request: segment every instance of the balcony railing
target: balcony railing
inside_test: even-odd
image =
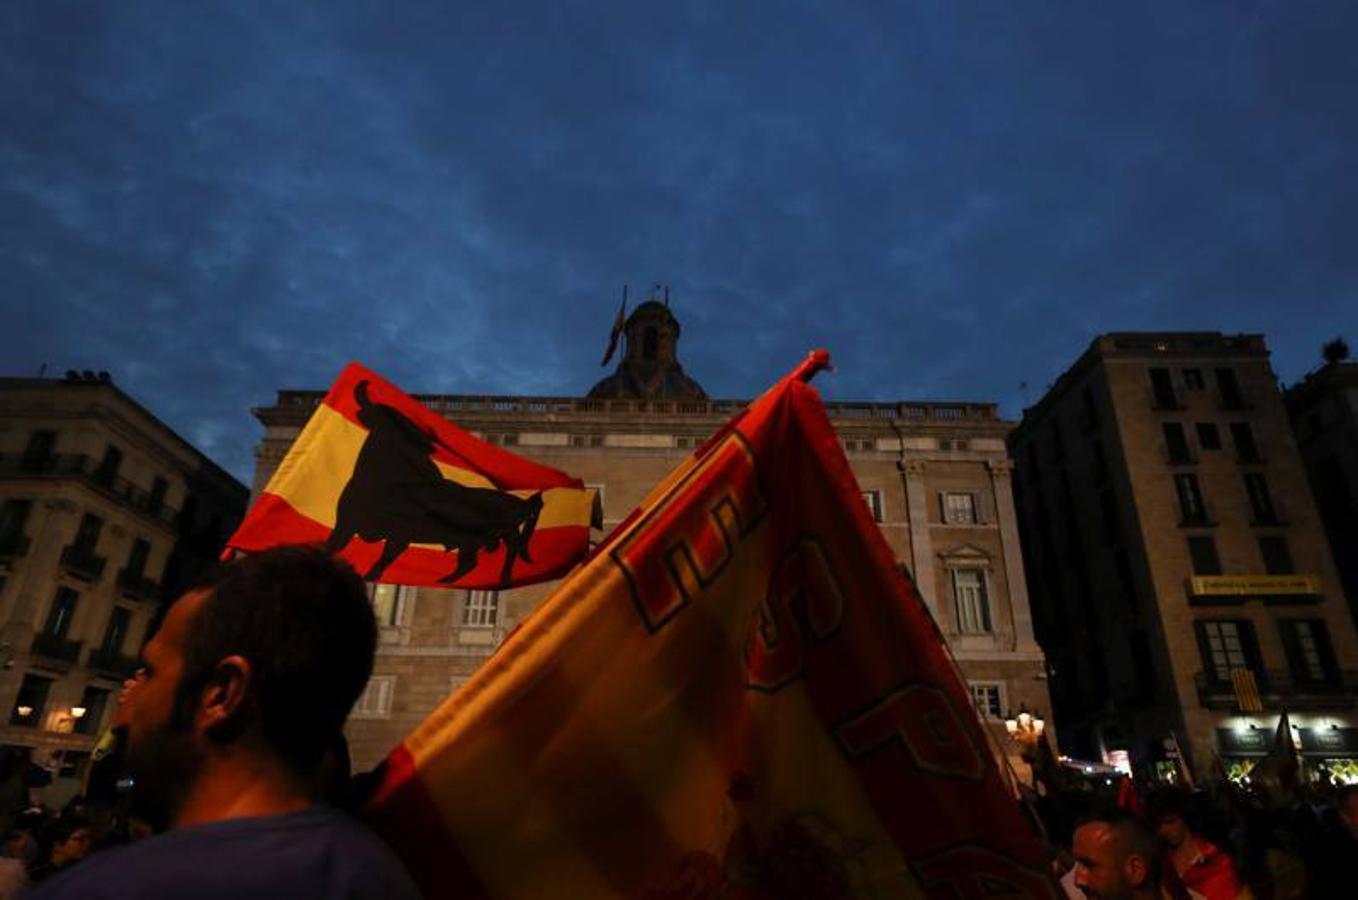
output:
[[[88,654],[87,665],[94,673],[120,681],[124,680],[132,675],[140,664],[136,657],[123,654],[119,651],[107,648],[92,648]]]
[[[24,534],[13,534],[0,537],[0,559],[9,559],[23,557],[28,551],[31,545],[31,538]]]
[[[35,635],[32,647],[32,653],[49,661],[68,666],[75,663],[78,658],[82,644],[78,641],[55,635],[41,632]]]
[[[0,477],[15,478],[74,478],[88,485],[113,500],[157,522],[172,525],[177,521],[178,511],[166,505],[148,490],[114,474],[102,466],[102,461],[83,454],[54,454],[43,457],[30,457],[17,454],[0,454]]]
[[[1266,710],[1289,709],[1344,709],[1352,707],[1358,694],[1358,671],[1346,670],[1331,673],[1327,678],[1319,680],[1303,678],[1288,670],[1269,670],[1254,672],[1261,704]],[[1235,690],[1231,681],[1221,679],[1213,672],[1200,672],[1195,675],[1195,686],[1202,706],[1212,709],[1237,709]]]
[[[136,599],[153,602],[159,599],[160,589],[160,584],[140,573],[130,571],[124,568],[118,571],[117,581],[118,587],[123,593]]]
[[[77,545],[68,545],[62,549],[60,560],[61,564],[67,571],[76,576],[89,581],[97,581],[102,574],[108,558],[95,555],[91,550]]]

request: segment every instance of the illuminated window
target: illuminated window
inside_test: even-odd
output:
[[[883,512],[882,495],[881,491],[873,490],[868,491],[862,491],[861,495],[871,514],[875,522],[882,522],[884,519]]]
[[[947,493],[943,494],[944,519],[947,524],[975,524],[977,520],[975,495],[971,493]]]
[[[975,706],[982,716],[999,719],[1003,717],[1003,710],[1002,687],[999,683],[989,682],[970,682],[969,686]]]
[[[390,717],[396,679],[395,675],[373,675],[369,681],[351,713],[351,718],[362,719],[378,719]]]
[[[462,626],[472,628],[493,628],[498,624],[499,596],[497,591],[472,590],[467,592],[463,607]]]
[[[992,632],[992,626],[984,573],[977,569],[956,569],[952,573],[958,629],[960,633],[984,634]]]
[[[369,589],[369,594],[373,607],[375,617],[380,627],[393,627],[399,624],[403,607],[407,597],[407,590],[405,586],[389,584],[370,584]]]

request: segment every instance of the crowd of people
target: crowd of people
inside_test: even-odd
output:
[[[1140,791],[1129,782],[1099,789],[1063,789],[1034,801],[1052,846],[1062,887],[1071,898],[1173,898],[1177,900],[1321,900],[1358,898],[1358,785],[1339,785],[1321,780],[1290,786],[1286,792],[1253,789],[1222,780],[1209,791],[1163,785]]]
[[[318,548],[282,547],[237,560],[179,599],[142,653],[142,667],[121,696],[114,725],[121,738],[120,756],[104,769],[127,774],[118,791],[110,778],[90,780],[90,797],[76,797],[58,812],[35,804],[31,778],[36,768],[23,753],[0,754],[0,898],[171,898],[299,897],[398,900],[419,896],[409,876],[388,846],[340,809],[350,804],[352,785],[341,727],[371,673],[377,634],[364,585],[353,570]],[[1219,778],[1211,791],[1064,781],[1041,766],[1046,793],[1026,800],[1052,848],[1053,872],[1069,897],[1213,900],[1358,897],[1358,786],[1339,786],[1319,777],[1303,784],[1295,769],[1259,775],[1250,788]]]

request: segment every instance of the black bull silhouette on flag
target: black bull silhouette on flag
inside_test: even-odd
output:
[[[359,422],[369,429],[351,475],[340,496],[335,525],[325,545],[333,553],[341,552],[355,535],[368,542],[384,542],[382,553],[363,578],[373,582],[412,544],[435,544],[457,553],[457,567],[439,583],[453,583],[475,568],[480,550],[493,551],[502,543],[506,546],[500,582],[507,585],[516,558],[531,563],[529,543],[543,505],[540,492],[524,499],[499,490],[465,486],[444,477],[433,460],[434,445],[443,443],[391,406],[371,401],[367,381],[361,381],[355,388]]]

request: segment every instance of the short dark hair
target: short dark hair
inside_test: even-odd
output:
[[[1148,884],[1154,886],[1159,884],[1162,847],[1156,836],[1144,819],[1120,809],[1108,808],[1085,816],[1079,821],[1077,828],[1091,824],[1104,824],[1113,832],[1126,848],[1129,855],[1134,854],[1144,858],[1148,873]]]
[[[237,654],[250,662],[254,684],[247,706],[265,739],[296,772],[309,773],[335,739],[370,677],[378,632],[364,583],[348,564],[315,545],[275,547],[218,567],[185,594],[205,593],[205,601],[187,627],[184,642],[184,672],[176,691],[174,716],[180,724],[191,719],[200,695],[222,658]]]

